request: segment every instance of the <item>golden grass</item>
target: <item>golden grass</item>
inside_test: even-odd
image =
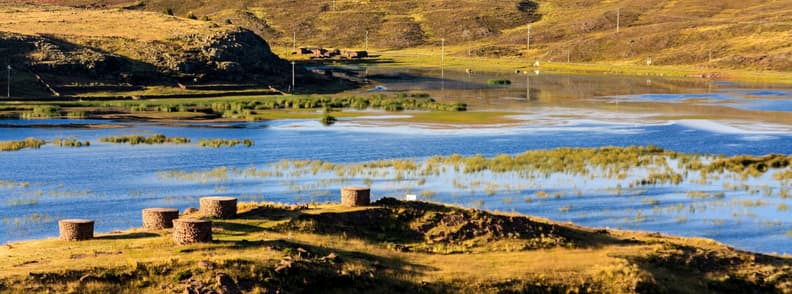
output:
[[[278,264],[285,254],[283,248],[264,246],[240,246],[240,244],[294,244],[293,252],[297,247],[318,248],[341,255],[341,262],[337,267],[340,272],[359,273],[376,272],[378,278],[390,277],[412,283],[448,283],[462,287],[469,284],[511,281],[550,281],[559,285],[575,287],[592,280],[592,286],[603,291],[620,291],[633,289],[641,275],[654,275],[656,279],[689,277],[683,265],[674,264],[659,271],[637,266],[635,261],[655,256],[661,257],[677,248],[691,246],[709,258],[716,256],[739,256],[743,259],[752,259],[754,255],[736,252],[716,242],[706,239],[672,237],[627,231],[610,231],[605,236],[616,239],[632,241],[580,248],[558,247],[534,250],[508,249],[515,241],[503,240],[492,242],[486,249],[464,254],[437,254],[393,251],[387,244],[346,235],[285,231],[276,228],[300,214],[340,214],[362,212],[377,207],[349,208],[336,204],[320,204],[296,211],[287,209],[281,214],[256,214],[246,218],[214,222],[214,243],[181,246],[173,245],[169,231],[148,232],[138,229],[99,235],[93,240],[78,242],[68,242],[55,239],[10,243],[0,247],[0,281],[9,285],[38,287],[35,280],[28,279],[29,273],[62,273],[68,271],[86,272],[101,276],[102,270],[128,272],[145,267],[164,265],[169,274],[132,278],[137,280],[121,287],[120,291],[150,292],[173,282],[176,274],[183,271],[191,271],[199,279],[213,279],[212,272],[198,266],[199,261],[208,261],[218,265],[222,271],[238,276],[255,276],[254,267],[264,264]],[[761,268],[748,265],[738,265],[728,271],[731,275],[740,276],[751,270],[772,272],[789,260],[779,259],[774,266],[766,265]],[[691,277],[680,284],[671,286],[663,285],[668,289],[701,289],[696,278]],[[255,211],[260,204],[240,203],[240,213]],[[578,231],[581,235],[594,234],[593,230],[570,225],[560,225]],[[66,286],[85,290],[86,285],[76,281],[67,281]],[[259,262],[240,268],[234,267],[239,261]],[[90,286],[107,290],[108,284],[99,283]],[[531,217],[532,221],[553,224],[552,222]],[[288,207],[269,203],[263,207]],[[665,267],[662,262],[654,266]],[[133,285],[144,285],[140,289]]]
[[[31,35],[56,35],[68,38],[79,37],[89,38],[100,37],[120,37],[148,41],[173,39],[194,34],[208,34],[227,29],[223,27],[217,28],[206,22],[168,16],[161,13],[126,10],[100,10],[84,9],[50,6],[43,6],[12,4],[0,4],[0,31]]]
[[[621,62],[574,63],[554,62],[540,62],[539,67],[533,67],[534,59],[528,59],[511,57],[497,58],[446,56],[444,63],[441,63],[440,54],[436,47],[382,52],[380,58],[389,59],[393,63],[384,63],[383,66],[401,67],[440,68],[442,64],[447,68],[456,70],[471,69],[475,71],[500,72],[512,72],[517,69],[530,72],[537,71],[541,73],[559,73],[592,74],[676,77],[690,77],[699,78],[716,71],[719,78],[728,80],[763,83],[775,83],[792,84],[792,73],[779,71],[761,71],[726,69],[710,69],[691,66],[675,65],[652,66],[638,65]]]

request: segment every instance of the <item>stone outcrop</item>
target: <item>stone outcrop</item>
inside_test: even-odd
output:
[[[77,79],[116,81],[134,83],[143,83],[170,79],[196,81],[212,80],[229,81],[255,81],[272,83],[286,79],[291,70],[290,64],[272,53],[267,42],[250,30],[239,28],[208,33],[187,35],[165,40],[146,41],[117,37],[94,37],[71,42],[56,36],[45,35],[37,36],[0,32],[0,48],[4,48],[3,53],[12,56],[15,67],[27,67],[40,73],[71,77]],[[123,51],[123,55],[116,53]]]

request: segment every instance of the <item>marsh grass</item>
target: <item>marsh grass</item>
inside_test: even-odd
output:
[[[769,181],[751,176],[749,180],[743,180],[744,171],[725,163],[750,161],[758,164],[769,161],[784,162],[776,157],[729,157],[713,155],[681,154],[652,146],[632,147],[562,148],[548,150],[534,150],[512,155],[502,154],[490,157],[481,155],[465,156],[455,154],[448,156],[434,156],[422,159],[396,159],[342,164],[316,160],[283,160],[260,167],[237,168],[223,167],[201,171],[171,171],[158,174],[161,179],[205,183],[234,182],[238,179],[269,178],[280,181],[288,194],[302,194],[333,190],[346,183],[362,183],[375,189],[410,194],[417,190],[423,199],[439,199],[450,202],[465,203],[471,207],[482,207],[486,204],[482,198],[501,194],[497,201],[486,203],[498,209],[517,209],[521,207],[545,205],[555,213],[571,213],[570,202],[557,200],[571,197],[604,196],[623,199],[628,210],[594,213],[599,216],[613,214],[613,219],[637,226],[647,222],[654,222],[668,214],[687,219],[690,215],[717,213],[732,217],[737,225],[746,218],[762,217],[757,211],[770,203],[775,207],[779,203],[754,197],[772,198],[780,196],[786,190],[771,182],[775,180],[783,187],[783,179],[778,180],[778,168],[753,168],[774,176]],[[420,187],[452,187],[451,192],[434,192]],[[707,180],[707,187],[699,187],[702,174]],[[650,187],[636,187],[635,182],[645,181]],[[731,168],[709,167],[713,163]],[[781,163],[768,166],[785,166]],[[609,182],[602,186],[598,181]],[[578,183],[570,187],[569,182]]]
[[[252,147],[256,143],[251,139],[244,138],[246,139],[203,139],[199,140],[198,145],[202,147],[214,148],[229,147],[233,147],[238,145],[242,145],[246,147]]]
[[[16,151],[28,148],[33,149],[37,149],[46,144],[46,141],[39,139],[34,138],[30,137],[32,138],[27,138],[23,140],[15,141],[0,141],[0,151]]]
[[[123,144],[128,144],[132,145],[145,144],[149,145],[158,144],[189,144],[191,139],[184,137],[167,137],[162,134],[155,134],[150,136],[141,136],[137,135],[104,137],[99,140],[102,142],[108,143]]]
[[[74,138],[57,138],[50,142],[52,144],[59,147],[86,147],[90,146],[90,141],[79,141],[78,139]]]

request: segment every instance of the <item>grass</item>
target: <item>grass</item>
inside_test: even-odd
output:
[[[451,292],[484,291],[560,291],[633,292],[648,286],[660,292],[697,292],[716,287],[733,291],[761,288],[787,292],[789,279],[782,274],[792,263],[789,259],[737,251],[709,240],[663,236],[656,234],[608,230],[596,230],[516,215],[503,215],[434,204],[384,199],[367,208],[345,208],[335,204],[300,206],[269,203],[240,203],[240,218],[214,222],[213,243],[175,246],[168,231],[148,232],[138,229],[99,235],[91,241],[66,242],[53,239],[13,243],[0,247],[0,255],[6,262],[0,264],[0,284],[5,291],[143,292],[182,291],[189,287],[202,292],[219,288],[216,277],[219,272],[229,275],[235,287],[247,292],[264,291],[263,280],[269,289],[291,292],[321,287],[330,292],[391,291]],[[759,273],[777,278],[756,280],[749,277]],[[719,280],[724,275],[729,275],[732,283]],[[186,278],[201,283],[179,283]],[[657,281],[674,280],[671,284]]]
[[[785,71],[758,71],[734,69],[709,69],[686,65],[649,66],[621,63],[596,62],[585,63],[542,62],[538,68],[532,67],[533,60],[529,59],[502,57],[504,58],[497,58],[445,56],[444,67],[460,70],[473,69],[477,71],[498,72],[511,72],[517,69],[529,72],[537,71],[545,73],[568,74],[615,75],[646,76],[681,77],[701,77],[703,73],[715,71],[720,74],[719,78],[729,80],[762,83],[792,84],[792,75]],[[380,58],[392,61],[382,66],[402,67],[435,68],[440,68],[439,55],[427,53],[423,50],[410,50],[406,51],[387,51],[382,53]]]
[[[69,102],[8,102],[0,106],[6,106],[7,115],[16,115],[20,117],[28,117],[27,113],[44,113],[33,117],[47,117],[60,116],[60,112],[74,112],[79,111],[84,118],[126,118],[150,120],[197,120],[204,119],[247,120],[259,120],[285,118],[320,118],[322,113],[314,113],[319,110],[334,111],[333,116],[346,117],[367,115],[363,112],[340,113],[334,110],[354,109],[359,110],[378,110],[390,112],[397,112],[407,110],[416,110],[441,113],[463,112],[467,110],[467,104],[455,102],[438,102],[424,93],[410,94],[351,96],[322,96],[316,95],[282,96],[225,97],[190,99],[155,99],[143,101],[117,100]]]
[[[78,139],[74,138],[56,138],[50,143],[56,146],[63,147],[86,147],[90,146],[90,141],[79,141]]]
[[[445,39],[446,52],[449,56],[498,57],[520,58],[531,64],[538,59],[544,62],[564,62],[642,66],[650,55],[655,65],[686,65],[698,67],[700,72],[719,72],[723,69],[736,68],[770,70],[789,70],[791,65],[782,57],[791,50],[784,45],[792,8],[787,2],[753,2],[724,1],[713,7],[710,2],[698,0],[668,3],[662,1],[580,2],[560,0],[538,2],[513,0],[494,2],[471,2],[459,3],[447,0],[433,1],[366,2],[342,1],[333,9],[330,4],[307,7],[297,2],[289,3],[273,0],[258,0],[242,3],[227,1],[197,4],[178,3],[168,0],[153,0],[138,8],[157,13],[171,7],[175,15],[207,16],[215,20],[228,19],[233,23],[254,29],[272,44],[274,51],[285,55],[291,51],[293,32],[297,35],[298,47],[311,46],[363,48],[365,32],[369,35],[369,47],[377,51],[400,49],[400,53],[420,53],[438,55],[441,39]],[[527,24],[531,24],[532,41],[530,50],[526,48]],[[620,33],[615,32],[617,8],[620,12]],[[62,4],[85,4],[80,0],[58,0]],[[348,24],[347,19],[356,19],[356,25]],[[145,29],[141,32],[151,32],[157,29]]]
[[[16,141],[0,141],[0,151],[16,151],[28,148],[33,149],[37,149],[46,144],[46,141],[34,138],[25,138],[27,139]]]
[[[106,143],[127,144],[133,145],[144,144],[150,145],[155,144],[190,144],[190,139],[185,137],[168,137],[162,134],[155,134],[150,136],[141,136],[137,135],[121,136],[103,137],[99,140]]]
[[[203,139],[199,140],[198,145],[202,147],[214,148],[227,147],[233,147],[240,144],[246,147],[252,147],[256,143],[251,139],[246,139]]]

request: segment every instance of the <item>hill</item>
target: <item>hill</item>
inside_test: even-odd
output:
[[[26,96],[47,95],[47,88],[55,94],[68,94],[89,88],[114,91],[135,89],[141,85],[165,85],[174,86],[178,83],[253,83],[283,87],[290,81],[291,65],[272,53],[267,42],[251,31],[237,26],[216,24],[208,22],[170,16],[158,13],[117,9],[88,9],[18,4],[0,4],[0,49],[14,67],[15,86],[14,96]]]
[[[366,208],[345,208],[336,204],[306,205],[284,205],[269,203],[240,203],[239,218],[231,220],[213,220],[213,243],[175,246],[170,231],[146,231],[139,229],[100,235],[91,241],[69,242],[52,239],[5,244],[0,249],[0,292],[159,293],[293,293],[321,291],[325,293],[493,293],[498,292],[521,293],[734,293],[789,292],[792,288],[791,264],[790,259],[738,251],[709,240],[671,237],[656,234],[591,229],[513,214],[507,215],[421,202],[404,202],[387,197]],[[193,213],[185,217],[201,217]]]
[[[412,48],[408,53],[425,54],[439,46],[444,38],[449,53],[462,56],[514,57],[562,62],[611,63],[643,65],[650,59],[654,65],[693,65],[716,68],[792,71],[792,2],[751,0],[706,1],[702,0],[680,1],[648,0],[593,1],[553,0],[540,1],[520,0],[487,1],[465,0],[407,0],[389,1],[367,0],[340,0],[315,2],[271,0],[227,1],[200,1],[147,0],[139,1],[105,0],[49,0],[44,2],[89,7],[125,7],[129,9],[159,12],[170,9],[178,16],[192,15],[220,23],[229,21],[252,30],[272,43],[277,53],[290,51],[295,33],[298,46],[310,45],[332,47],[364,47],[367,30],[370,48],[385,50]],[[526,43],[529,23],[531,27],[531,50]],[[616,33],[617,20],[620,28]]]

